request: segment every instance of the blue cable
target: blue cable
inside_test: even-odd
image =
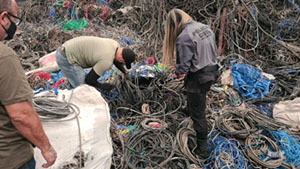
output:
[[[300,9],[298,5],[293,2],[292,0],[288,0],[289,4],[290,2],[294,8],[300,13]]]
[[[241,150],[239,149],[237,141],[232,140],[219,135],[218,136],[219,132],[215,132],[210,135],[209,149],[211,153],[209,157],[207,159],[204,164],[204,169],[209,169],[218,167],[224,169],[247,169],[248,163]],[[232,160],[229,163],[228,159]]]
[[[284,36],[289,33],[293,31],[296,27],[300,25],[295,18],[291,18],[283,20],[278,23],[279,30],[277,34],[276,32],[275,38],[280,40],[282,35],[283,36]]]
[[[103,0],[97,0],[95,1],[104,5],[108,5],[108,2],[107,2]]]
[[[49,9],[49,14],[53,22],[56,20],[56,16],[57,16],[55,11],[56,5],[55,3],[54,5],[52,5]]]
[[[284,152],[284,156],[285,156],[284,162],[294,165],[296,168],[300,168],[300,144],[290,135],[287,132],[283,131],[277,131],[267,130],[267,131],[266,135],[270,136],[271,139],[279,145],[280,150]]]
[[[269,88],[271,83],[269,80],[263,79],[261,74],[259,70],[254,68],[253,66],[246,64],[233,64],[231,68],[231,74],[233,77],[233,81],[235,86],[239,91],[242,95],[243,97],[248,98],[262,98],[269,93]]]
[[[132,43],[129,37],[122,37],[120,40],[120,42],[122,45],[123,46],[130,46]]]

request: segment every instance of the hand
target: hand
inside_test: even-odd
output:
[[[180,74],[178,75],[174,73],[173,76],[175,79],[180,79],[185,77],[185,75],[184,74]]]
[[[45,150],[41,152],[43,156],[47,163],[45,163],[41,166],[44,168],[47,168],[55,163],[55,162],[57,158],[57,154],[53,147],[50,145],[47,150]]]
[[[122,79],[126,78],[126,77],[128,74],[127,70],[126,72],[121,75]]]
[[[122,79],[130,80],[131,79],[129,73],[127,72],[123,74],[122,75]]]

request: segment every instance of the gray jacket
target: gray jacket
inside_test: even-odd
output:
[[[216,65],[216,55],[217,55],[216,51],[217,49],[215,40],[215,36],[212,30],[207,25],[194,21],[186,24],[178,37],[176,41],[176,48],[177,52],[176,67],[175,74],[187,74],[190,72],[196,72],[206,66]]]

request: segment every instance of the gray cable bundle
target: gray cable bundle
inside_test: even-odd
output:
[[[75,118],[79,115],[79,108],[75,105],[74,104],[63,101],[59,101],[54,99],[51,97],[34,97],[33,100],[33,104],[35,109],[39,116],[42,121],[66,121],[71,120]]]

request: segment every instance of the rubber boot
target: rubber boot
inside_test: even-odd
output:
[[[207,144],[207,140],[197,140],[197,146],[195,150],[195,154],[199,156],[201,159],[205,159],[209,157],[210,153],[209,155]]]

